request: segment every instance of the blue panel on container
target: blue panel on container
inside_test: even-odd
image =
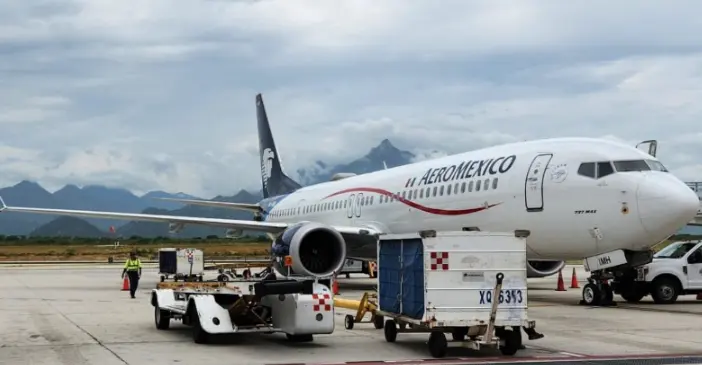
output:
[[[409,239],[403,240],[402,255],[403,267],[402,274],[403,278],[402,283],[402,314],[413,319],[421,319],[424,315],[425,308],[424,303],[424,297],[425,293],[424,286],[424,271],[423,248],[423,243],[421,239]]]
[[[379,294],[378,292],[379,307],[381,310],[393,313],[400,313],[400,293],[401,289],[400,285],[401,265],[400,259],[401,253],[401,240],[388,240],[386,241],[381,241],[379,249],[378,266]]]

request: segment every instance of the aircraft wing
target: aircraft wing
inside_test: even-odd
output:
[[[132,221],[146,221],[179,224],[195,224],[227,228],[234,228],[269,233],[280,233],[293,224],[280,222],[265,222],[214,218],[162,215],[135,213],[127,213],[96,211],[41,208],[7,206],[0,196],[0,212],[11,212],[68,216],[91,218],[118,219]],[[377,234],[383,233],[371,227],[339,226],[331,226],[343,234],[354,234],[358,235]]]
[[[237,203],[217,201],[201,200],[189,199],[167,198],[155,198],[155,199],[178,202],[193,205],[205,206],[214,207],[234,209],[245,210],[255,212],[260,212],[263,210],[262,207],[257,204]]]

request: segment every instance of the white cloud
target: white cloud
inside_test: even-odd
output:
[[[186,192],[206,197],[259,187],[254,95],[263,91],[275,138],[288,172],[317,161],[343,162],[362,155],[386,137],[402,148],[427,156],[534,138],[562,136],[606,136],[632,143],[651,138],[659,139],[659,156],[681,178],[702,180],[702,102],[702,24],[697,19],[702,5],[695,1],[656,2],[587,0],[564,3],[526,0],[482,1],[447,0],[439,2],[412,0],[369,1],[281,0],[242,1],[204,0],[118,2],[105,0],[1,1],[0,5],[0,123],[4,128],[0,144],[1,186],[32,178],[53,190],[66,183],[100,183],[142,191],[156,189]]]

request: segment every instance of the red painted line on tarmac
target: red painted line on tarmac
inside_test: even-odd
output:
[[[577,362],[597,360],[599,361],[614,360],[664,359],[676,359],[702,356],[702,353],[666,354],[622,355],[589,355],[567,352],[565,356],[548,356],[512,357],[502,356],[469,358],[459,357],[444,358],[438,359],[433,358],[429,359],[400,360],[362,361],[312,363],[276,364],[279,365],[339,365],[343,364],[348,365],[385,365],[389,364],[398,365],[421,365],[444,364],[463,364],[467,365],[471,364],[498,363],[526,363],[537,362],[541,363],[552,362]]]

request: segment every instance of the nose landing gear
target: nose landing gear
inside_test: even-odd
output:
[[[583,287],[581,304],[591,306],[615,306],[616,304],[613,299],[614,297],[614,292],[609,282],[610,279],[603,277],[602,272],[593,272],[592,276],[588,279],[588,283]]]

